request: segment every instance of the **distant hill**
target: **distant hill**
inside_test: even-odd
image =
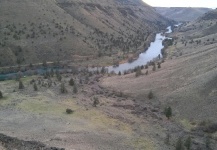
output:
[[[184,24],[183,24],[182,28],[179,29],[180,32],[187,32],[191,33],[191,37],[201,37],[210,35],[215,34],[217,33],[217,9],[210,11],[204,14],[195,20],[191,22]]]
[[[200,8],[184,7],[157,7],[155,8],[157,12],[166,17],[170,19],[172,19],[176,21],[191,21],[196,19],[209,11],[213,10],[209,8]]]
[[[84,0],[36,0],[15,0],[11,1],[5,0],[0,0],[0,66],[7,66],[21,64],[37,63],[44,61],[58,61],[75,60],[75,57],[84,58],[88,60],[110,55],[111,61],[119,54],[128,53],[134,53],[148,45],[156,32],[165,27],[170,23],[169,20],[161,16],[151,7],[140,0]]]

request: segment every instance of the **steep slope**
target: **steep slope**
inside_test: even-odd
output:
[[[180,21],[190,21],[195,20],[202,15],[207,12],[213,10],[209,8],[195,8],[187,7],[189,8],[183,7],[157,7],[155,8],[157,12],[164,16],[173,20]]]
[[[118,54],[129,53],[134,53],[139,50],[143,50],[153,38],[153,34],[168,25],[169,21],[158,14],[149,6],[144,3],[140,0],[135,1],[131,0],[124,1],[122,0],[113,0],[109,1],[105,0],[101,1],[97,0],[92,1],[90,0],[49,0],[45,1],[41,0],[36,1],[32,0],[15,0],[11,1],[5,0],[1,0],[0,5],[0,66],[35,63],[45,61],[50,61],[75,60],[75,56],[86,56],[85,59],[92,59],[98,56],[112,56],[111,59],[116,58]]]

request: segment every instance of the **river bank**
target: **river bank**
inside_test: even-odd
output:
[[[18,67],[13,67],[5,68],[4,71],[1,71],[0,78],[0,80],[4,80],[13,79],[25,76],[29,76],[39,74],[41,75],[52,71],[56,72],[57,71],[61,73],[72,73],[77,71],[80,70],[89,68],[91,72],[92,71],[95,71],[103,68],[101,67],[97,67],[85,66],[87,67],[77,66],[67,65],[67,63],[62,63],[58,62],[52,63],[53,62],[48,63],[44,62],[46,63],[37,64],[33,66],[34,65],[26,65]],[[135,67],[142,66],[146,65],[149,62],[157,58],[163,57],[162,56],[161,51],[164,47],[162,43],[165,38],[166,40],[166,35],[163,33],[160,33],[156,34],[155,38],[148,48],[143,50],[143,52],[139,54],[135,54],[131,57],[131,61],[129,63],[129,58],[122,61],[116,63],[116,67],[112,66],[105,67],[105,68],[109,73],[114,72],[114,73],[123,72],[130,69],[134,69]],[[167,34],[172,32],[172,29],[170,25],[166,30],[168,31],[164,32]]]

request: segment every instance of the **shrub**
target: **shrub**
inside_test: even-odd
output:
[[[74,110],[67,108],[66,111],[67,114],[71,114],[75,111]]]

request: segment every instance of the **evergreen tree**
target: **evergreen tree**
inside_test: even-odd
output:
[[[141,69],[142,68],[138,67],[136,68],[136,72],[135,76],[137,77],[141,75],[142,74]]]
[[[0,99],[4,98],[3,97],[3,95],[1,91],[0,92]]]
[[[59,82],[60,80],[61,82],[62,78],[60,74],[59,71],[56,71],[56,76]]]
[[[101,70],[101,74],[105,74],[106,70],[105,67],[102,67]]]
[[[72,77],[69,82],[70,87],[71,86],[74,86],[75,82],[74,84],[74,79]]]
[[[73,88],[73,92],[75,95],[78,91],[77,86],[78,85],[74,84]]]
[[[148,98],[151,99],[154,97],[153,92],[151,90],[148,95]]]
[[[60,92],[64,94],[65,93],[67,93],[67,90],[64,84],[65,83],[62,83],[60,88]]]
[[[19,89],[24,89],[24,86],[21,80],[19,80]]]
[[[207,149],[209,150],[210,149],[211,141],[209,136],[207,136],[205,140],[205,144]]]
[[[45,61],[43,61],[43,65],[42,63],[43,67],[47,67],[47,62]]]
[[[171,107],[167,107],[169,108],[165,108],[165,112],[164,112],[166,117],[169,119],[170,119],[172,115],[172,111]]]
[[[148,75],[148,69],[145,74],[146,75]]]
[[[34,91],[38,91],[38,88],[35,82],[33,86],[34,90]]]
[[[71,109],[66,109],[66,113],[68,114],[72,114],[74,111]]]
[[[156,71],[156,64],[154,62],[152,70],[155,71]]]
[[[187,150],[190,150],[191,148],[192,141],[190,135],[186,140],[184,144],[184,146],[185,146]]]
[[[176,144],[176,150],[184,150],[182,140],[183,139],[179,138]]]
[[[50,72],[51,77],[55,76],[54,75],[54,70],[52,68]]]
[[[170,143],[170,137],[171,139],[170,134],[168,134],[166,135],[165,144],[169,145]]]
[[[162,63],[158,62],[158,68],[161,68],[161,64]]]
[[[94,97],[93,106],[96,107],[99,103],[99,99],[96,97]]]
[[[118,75],[121,76],[121,72],[119,71]]]

